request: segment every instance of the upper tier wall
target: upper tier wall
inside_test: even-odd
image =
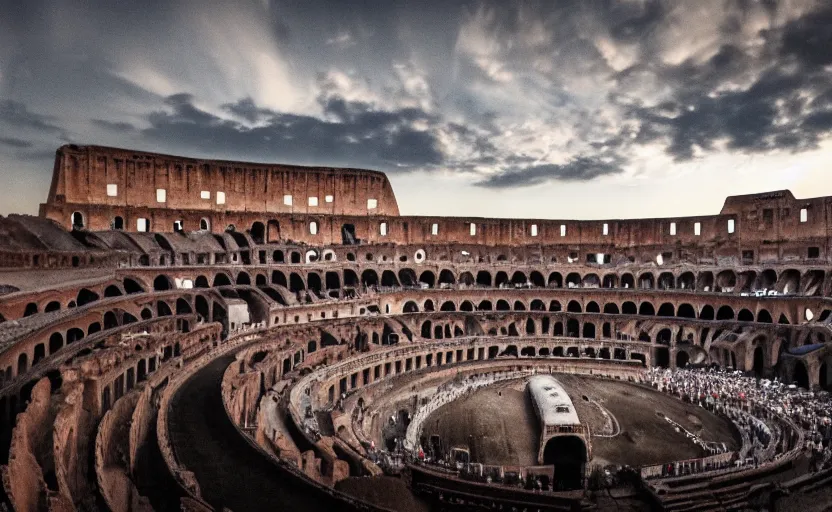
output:
[[[717,246],[725,245],[776,253],[778,244],[792,242],[820,248],[819,258],[826,257],[832,225],[832,197],[796,199],[788,190],[728,197],[719,215],[674,218],[586,221],[479,218],[401,217],[393,191],[385,175],[375,171],[312,168],[190,159],[93,146],[63,146],[57,152],[53,181],[47,203],[41,205],[41,215],[71,229],[73,212],[81,213],[85,229],[106,230],[117,216],[127,231],[137,231],[137,219],[147,219],[150,232],[173,232],[174,221],[182,221],[184,230],[198,230],[203,219],[213,232],[221,232],[231,223],[238,229],[249,229],[254,222],[273,223],[269,240],[288,239],[317,245],[342,243],[342,225],[352,224],[356,238],[373,243],[467,243],[493,245],[558,244],[630,247],[646,245]],[[226,193],[226,204],[217,205],[216,194],[219,190]],[[165,203],[157,202],[156,189],[165,189]],[[376,199],[379,207],[368,211],[367,199]],[[107,196],[107,184],[116,185],[116,196]],[[292,194],[293,206],[284,205],[284,194]],[[308,197],[317,197],[319,206],[308,206]],[[203,189],[211,194],[211,200],[200,199]],[[325,202],[327,194],[333,196],[333,203]]]
[[[195,159],[106,147],[65,145],[57,150],[51,186],[46,205],[74,204],[79,205],[106,205],[116,207],[183,209],[209,211],[252,211],[284,213],[305,213],[347,215],[398,215],[398,204],[387,177],[382,172],[352,169],[342,169]],[[160,202],[156,194],[159,189],[165,190],[165,202]],[[368,199],[377,200],[376,209],[368,210]],[[218,204],[218,191],[225,194],[225,204]],[[292,195],[292,205],[285,205],[284,195]],[[319,206],[310,206],[309,197],[317,198]],[[331,202],[326,202],[327,196],[333,197]]]

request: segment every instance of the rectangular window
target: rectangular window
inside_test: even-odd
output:
[[[538,236],[538,227],[536,224],[532,224],[531,227],[531,236],[534,237]]]
[[[470,223],[469,231],[471,236],[475,236],[477,231],[477,228],[475,223]]]
[[[165,203],[166,201],[166,190],[164,189],[156,189],[156,199],[158,203]]]
[[[388,226],[386,222],[382,222],[379,227],[380,235],[383,236],[387,236],[388,230]]]
[[[695,222],[694,227],[694,232],[695,236],[700,236],[701,234],[701,223],[699,222]]]
[[[210,200],[211,196],[211,195],[210,191],[209,191],[204,190],[200,192],[200,195],[201,199],[206,200]]]
[[[107,184],[107,196],[112,197],[116,197],[118,194],[118,188],[117,184]]]
[[[670,234],[671,236],[675,236],[676,234],[676,224],[675,222],[671,222],[670,225]]]
[[[439,228],[437,223],[433,223],[431,227],[431,233],[433,236],[437,236],[439,231]]]
[[[602,232],[604,236],[607,236],[609,232],[608,225],[608,223],[604,223],[603,226]]]
[[[308,206],[313,207],[318,206],[318,197],[312,196],[308,198]]]
[[[325,202],[327,203],[331,203],[335,200],[334,199],[333,195],[326,195],[325,198]]]
[[[148,220],[145,218],[141,218],[137,219],[137,231],[140,232],[147,232],[148,230]]]
[[[219,190],[216,194],[216,202],[218,205],[222,205],[226,203],[226,196],[224,192],[220,191]]]
[[[567,229],[566,225],[562,225],[564,224],[560,225],[560,235],[561,237],[565,237],[566,235]]]
[[[808,221],[808,209],[804,208],[803,207],[800,211],[800,223],[804,223]]]
[[[727,229],[729,234],[734,233],[735,229],[735,223],[734,219],[729,219],[727,223]]]
[[[311,235],[316,235],[318,232],[318,227],[317,222],[313,221],[309,223],[309,230]]]
[[[372,210],[377,208],[378,203],[377,199],[368,199],[367,202],[367,209]]]
[[[293,195],[285,194],[283,200],[284,205],[289,206],[293,205],[292,196]]]

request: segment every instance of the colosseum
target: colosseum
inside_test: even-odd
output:
[[[620,220],[457,218],[401,215],[393,189],[383,172],[197,159],[105,147],[68,145],[57,149],[50,188],[38,216],[10,215],[0,219],[0,358],[3,508],[16,511],[401,510],[827,510],[832,502],[832,344],[832,197],[797,199],[787,190],[726,198],[721,211],[711,216]]]

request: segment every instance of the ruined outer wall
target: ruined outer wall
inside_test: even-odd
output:
[[[69,205],[99,205],[141,208],[162,208],[176,210],[237,211],[367,215],[367,199],[377,199],[378,207],[371,212],[383,215],[398,215],[398,206],[390,184],[383,173],[375,171],[207,160],[187,158],[106,147],[65,145],[57,150],[52,182],[46,206]],[[156,189],[166,189],[166,203],[158,203]],[[107,184],[117,185],[117,195],[108,197]],[[225,192],[226,204],[217,204],[217,192]],[[318,207],[308,205],[308,197],[318,197]],[[293,196],[293,203],[290,207],[283,203],[286,194]],[[201,191],[210,192],[210,199],[201,199]],[[324,201],[327,195],[334,196],[331,204]]]

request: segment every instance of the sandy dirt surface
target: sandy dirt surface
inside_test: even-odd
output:
[[[613,437],[592,436],[592,464],[638,466],[698,457],[704,454],[702,450],[658,415],[659,411],[708,441],[725,441],[731,450],[738,447],[736,433],[730,422],[714,415],[701,408],[649,389],[618,381],[610,381],[570,375],[555,375],[570,395],[582,423],[588,423],[593,434],[609,435],[619,433]],[[540,427],[527,392],[525,392],[526,379],[495,384],[440,408],[427,419],[423,435],[439,434],[445,446],[470,446],[473,461],[498,465],[536,465]]]

